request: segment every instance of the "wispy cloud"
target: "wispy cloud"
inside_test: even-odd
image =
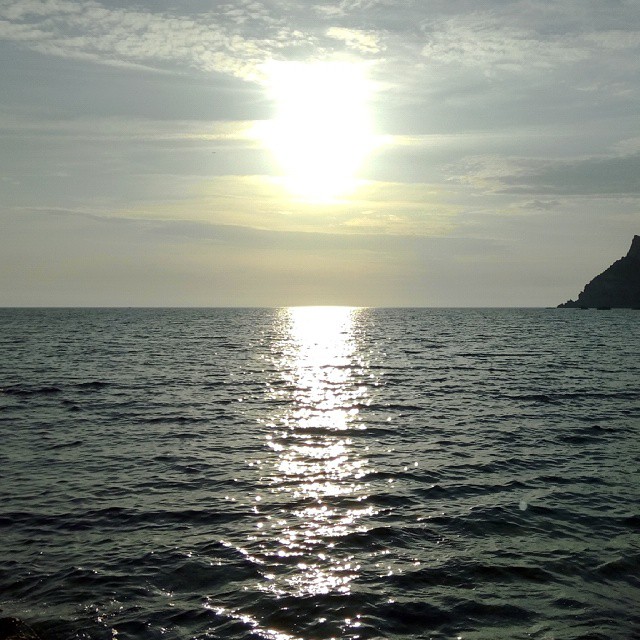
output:
[[[543,39],[532,31],[501,25],[480,15],[470,18],[445,21],[436,31],[428,35],[422,54],[427,60],[440,63],[461,65],[481,70],[487,74],[492,75],[500,71],[520,72],[529,69],[550,69],[562,64],[568,64],[589,58],[589,49],[577,42],[568,41],[564,39]]]
[[[640,153],[628,156],[595,157],[568,162],[548,163],[536,170],[502,178],[502,193],[530,193],[552,195],[610,197],[640,197]]]
[[[0,108],[0,131],[4,137],[18,136],[22,139],[33,136],[40,140],[63,136],[68,140],[101,141],[193,141],[235,143],[251,146],[260,146],[256,132],[258,123],[254,121],[234,121],[156,120],[144,118],[106,117],[94,117],[88,116],[66,119],[36,118],[32,115],[28,116],[4,112]]]
[[[502,156],[473,156],[450,166],[451,180],[471,187],[486,194],[513,194],[539,197],[534,200],[528,200],[519,206],[526,208],[542,208],[540,203],[551,202],[555,205],[558,197],[586,196],[603,198],[640,197],[640,152],[629,155],[604,155],[553,160],[537,158],[510,158]]]
[[[129,8],[115,7],[92,0],[4,0],[0,4],[0,37],[45,54],[119,65],[140,65],[158,69],[190,67],[205,71],[217,71],[250,80],[260,79],[260,66],[270,58],[299,59],[346,51],[362,55],[385,56],[389,75],[397,73],[399,64],[405,67],[404,79],[422,58],[428,68],[446,64],[451,81],[466,68],[492,77],[502,73],[548,72],[590,62],[594,69],[637,71],[640,65],[640,18],[630,2],[619,2],[615,12],[603,10],[595,4],[574,1],[552,3],[535,0],[511,2],[507,5],[498,2],[470,3],[461,11],[444,2],[417,3],[404,0],[344,0],[332,4],[314,3],[303,6],[291,1],[263,2],[247,0],[216,4],[207,12],[190,13],[186,8],[171,11],[155,9],[152,4]]]
[[[202,182],[195,193],[178,204],[159,204],[121,212],[117,215],[163,220],[187,220],[272,231],[291,232],[349,234],[367,234],[430,236],[443,234],[454,226],[457,207],[447,203],[444,195],[430,185],[374,182],[363,182],[355,194],[347,199],[329,204],[310,203],[291,199],[282,180],[274,177],[256,176],[219,176]]]
[[[528,2],[486,3],[480,8],[447,16],[444,12],[425,17],[420,23],[423,40],[421,51],[426,66],[446,86],[453,86],[457,80],[468,87],[473,73],[489,81],[517,82],[514,92],[529,87],[553,86],[586,91],[603,91],[610,95],[620,95],[637,90],[636,76],[640,71],[640,14],[633,2],[619,2],[609,11],[604,11],[604,4],[569,1],[554,3],[533,0]]]
[[[350,48],[363,53],[378,53],[384,50],[384,46],[381,42],[381,37],[379,33],[370,31],[366,31],[355,29],[351,29],[340,27],[330,27],[327,31],[327,36],[333,39],[343,41]]]
[[[244,2],[217,6],[216,10],[208,13],[191,15],[107,7],[91,0],[72,2],[65,0],[9,0],[0,7],[0,38],[16,41],[44,54],[92,60],[110,64],[143,64],[159,68],[177,63],[207,71],[218,71],[246,79],[256,79],[260,64],[280,50],[307,44],[302,33],[289,27],[284,19],[271,16],[261,4]]]

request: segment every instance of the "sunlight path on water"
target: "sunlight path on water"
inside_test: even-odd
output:
[[[367,503],[368,487],[365,476],[371,472],[365,457],[368,447],[356,441],[365,428],[359,421],[359,406],[366,402],[368,391],[365,385],[355,329],[359,309],[336,307],[301,307],[280,310],[277,323],[278,333],[272,348],[274,370],[278,372],[280,384],[271,389],[274,412],[265,422],[265,455],[260,462],[259,494],[255,498],[255,530],[246,543],[261,575],[256,590],[282,601],[310,602],[320,597],[339,597],[350,595],[352,582],[359,576],[360,564],[349,545],[339,544],[350,534],[366,531],[365,519],[375,515],[378,509]],[[294,638],[253,617],[242,620],[254,628],[255,633],[266,638]],[[339,628],[323,629],[323,637],[343,636],[361,624],[356,614],[352,619],[342,621]],[[317,631],[324,627],[325,619],[321,608],[312,615]]]
[[[334,552],[334,543],[336,539],[358,529],[358,522],[364,514],[371,515],[371,509],[360,504],[367,492],[364,483],[366,461],[355,447],[350,433],[360,428],[356,420],[359,404],[368,391],[364,386],[351,384],[353,360],[356,347],[353,329],[355,310],[347,308],[303,308],[286,309],[284,326],[288,332],[280,366],[295,399],[290,407],[272,426],[274,431],[266,437],[268,445],[273,452],[271,473],[265,478],[274,500],[296,505],[290,511],[266,516],[263,523],[265,555],[274,564],[269,589],[301,595],[335,592],[348,593],[351,581],[358,575],[358,567],[351,556]]]

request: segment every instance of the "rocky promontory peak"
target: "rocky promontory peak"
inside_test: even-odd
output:
[[[607,269],[586,285],[576,301],[572,300],[558,306],[562,308],[633,308],[640,309],[640,235],[634,235],[631,246],[626,256],[616,261]]]
[[[628,253],[626,257],[631,259],[640,260],[640,235],[634,235],[631,246]]]

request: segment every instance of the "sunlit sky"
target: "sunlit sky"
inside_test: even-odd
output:
[[[339,2],[239,1],[0,0],[0,306],[269,306],[323,304],[379,306],[553,306],[577,295],[586,282],[628,251],[633,234],[640,233],[640,7],[638,0],[343,0]]]

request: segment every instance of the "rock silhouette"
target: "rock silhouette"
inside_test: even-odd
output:
[[[40,636],[30,627],[25,623],[13,617],[2,617],[0,620],[0,640],[41,640]]]
[[[635,235],[627,255],[613,263],[610,267],[590,281],[579,295],[577,301],[571,300],[559,305],[559,308],[631,308],[640,309],[640,236]]]

